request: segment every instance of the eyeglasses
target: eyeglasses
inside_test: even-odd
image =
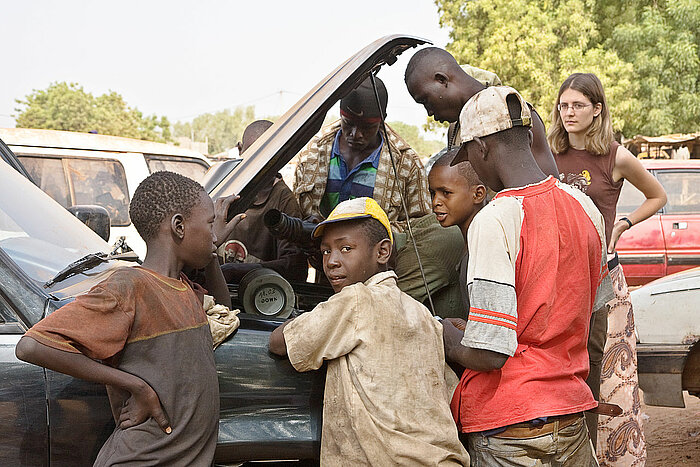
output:
[[[576,102],[570,105],[566,103],[561,103],[557,105],[557,109],[561,112],[565,112],[569,110],[570,108],[577,112],[582,110],[587,107],[593,105],[591,104],[586,104],[578,102]]]

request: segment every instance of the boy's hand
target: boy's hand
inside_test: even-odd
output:
[[[450,361],[455,361],[453,349],[458,349],[461,345],[461,341],[464,336],[464,329],[459,330],[463,321],[465,328],[467,323],[463,320],[455,318],[446,318],[442,320],[443,330],[443,337],[446,359]]]
[[[125,403],[119,416],[118,425],[122,430],[142,423],[152,417],[160,427],[166,434],[170,434],[172,431],[170,424],[161,406],[160,401],[155,391],[146,382],[131,390],[131,395]]]
[[[454,326],[461,331],[464,332],[466,328],[466,320],[465,320],[461,318],[446,318],[442,321],[448,321]]]
[[[232,232],[235,227],[240,221],[246,217],[246,213],[240,213],[227,222],[226,220],[230,206],[234,202],[238,200],[241,197],[237,195],[232,195],[227,197],[219,198],[215,201],[215,209],[214,232],[217,239],[216,244],[217,247],[221,246],[226,240]]]

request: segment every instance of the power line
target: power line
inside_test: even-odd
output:
[[[285,95],[286,94],[300,96],[303,94],[296,92],[284,90],[280,90],[250,100],[231,105],[225,108],[219,108],[212,110],[176,117],[173,118],[177,120],[186,119],[208,113],[214,113],[220,111],[232,109],[234,108],[252,104],[272,97]]]

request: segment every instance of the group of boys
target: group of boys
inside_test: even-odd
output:
[[[457,270],[466,307],[454,318],[435,318],[423,304],[401,291],[390,264],[398,221],[408,222],[387,196],[388,210],[375,200],[377,181],[389,176],[380,172],[383,141],[365,137],[377,123],[341,104],[341,126],[328,134],[327,162],[321,164],[318,150],[312,172],[328,186],[320,192],[312,182],[294,190],[314,196],[320,219],[312,235],[319,239],[323,270],[336,295],[312,310],[282,324],[270,336],[270,352],[287,356],[297,371],[315,370],[327,362],[320,463],[329,465],[597,465],[583,413],[598,405],[586,382],[589,370],[588,338],[594,310],[603,309],[612,292],[607,270],[602,216],[586,196],[557,181],[551,151],[541,145],[543,126],[538,116],[512,87],[486,87],[467,76],[448,53],[431,47],[415,54],[405,74],[410,93],[437,119],[456,123],[454,146],[433,165],[427,180],[435,220],[443,227],[458,228],[465,252]],[[117,427],[101,451],[95,465],[153,461],[170,465],[209,465],[213,457],[218,416],[218,387],[202,298],[206,291],[181,274],[183,267],[205,268],[206,286],[219,302],[231,306],[215,250],[246,215],[224,220],[233,197],[212,202],[198,183],[166,171],[148,177],[135,192],[130,209],[131,219],[149,248],[142,266],[120,269],[91,291],[48,316],[27,332],[15,349],[19,358],[80,378],[106,384]],[[297,182],[310,181],[308,159]],[[164,363],[170,364],[169,378],[161,378]],[[361,172],[354,187],[346,175]],[[459,379],[448,363],[463,367]],[[488,188],[498,194],[486,205]],[[365,190],[364,196],[353,196],[353,190]],[[351,163],[339,154],[352,154]]]

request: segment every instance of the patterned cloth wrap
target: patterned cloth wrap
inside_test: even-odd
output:
[[[608,325],[608,333],[603,358],[601,376],[600,398],[602,402],[617,404],[623,409],[622,415],[617,417],[600,417],[598,424],[597,449],[598,460],[601,467],[629,466],[640,467],[645,465],[647,454],[642,415],[643,415],[638,382],[636,341],[633,310],[629,292],[622,268],[619,264],[610,271],[615,297],[609,304]]]

